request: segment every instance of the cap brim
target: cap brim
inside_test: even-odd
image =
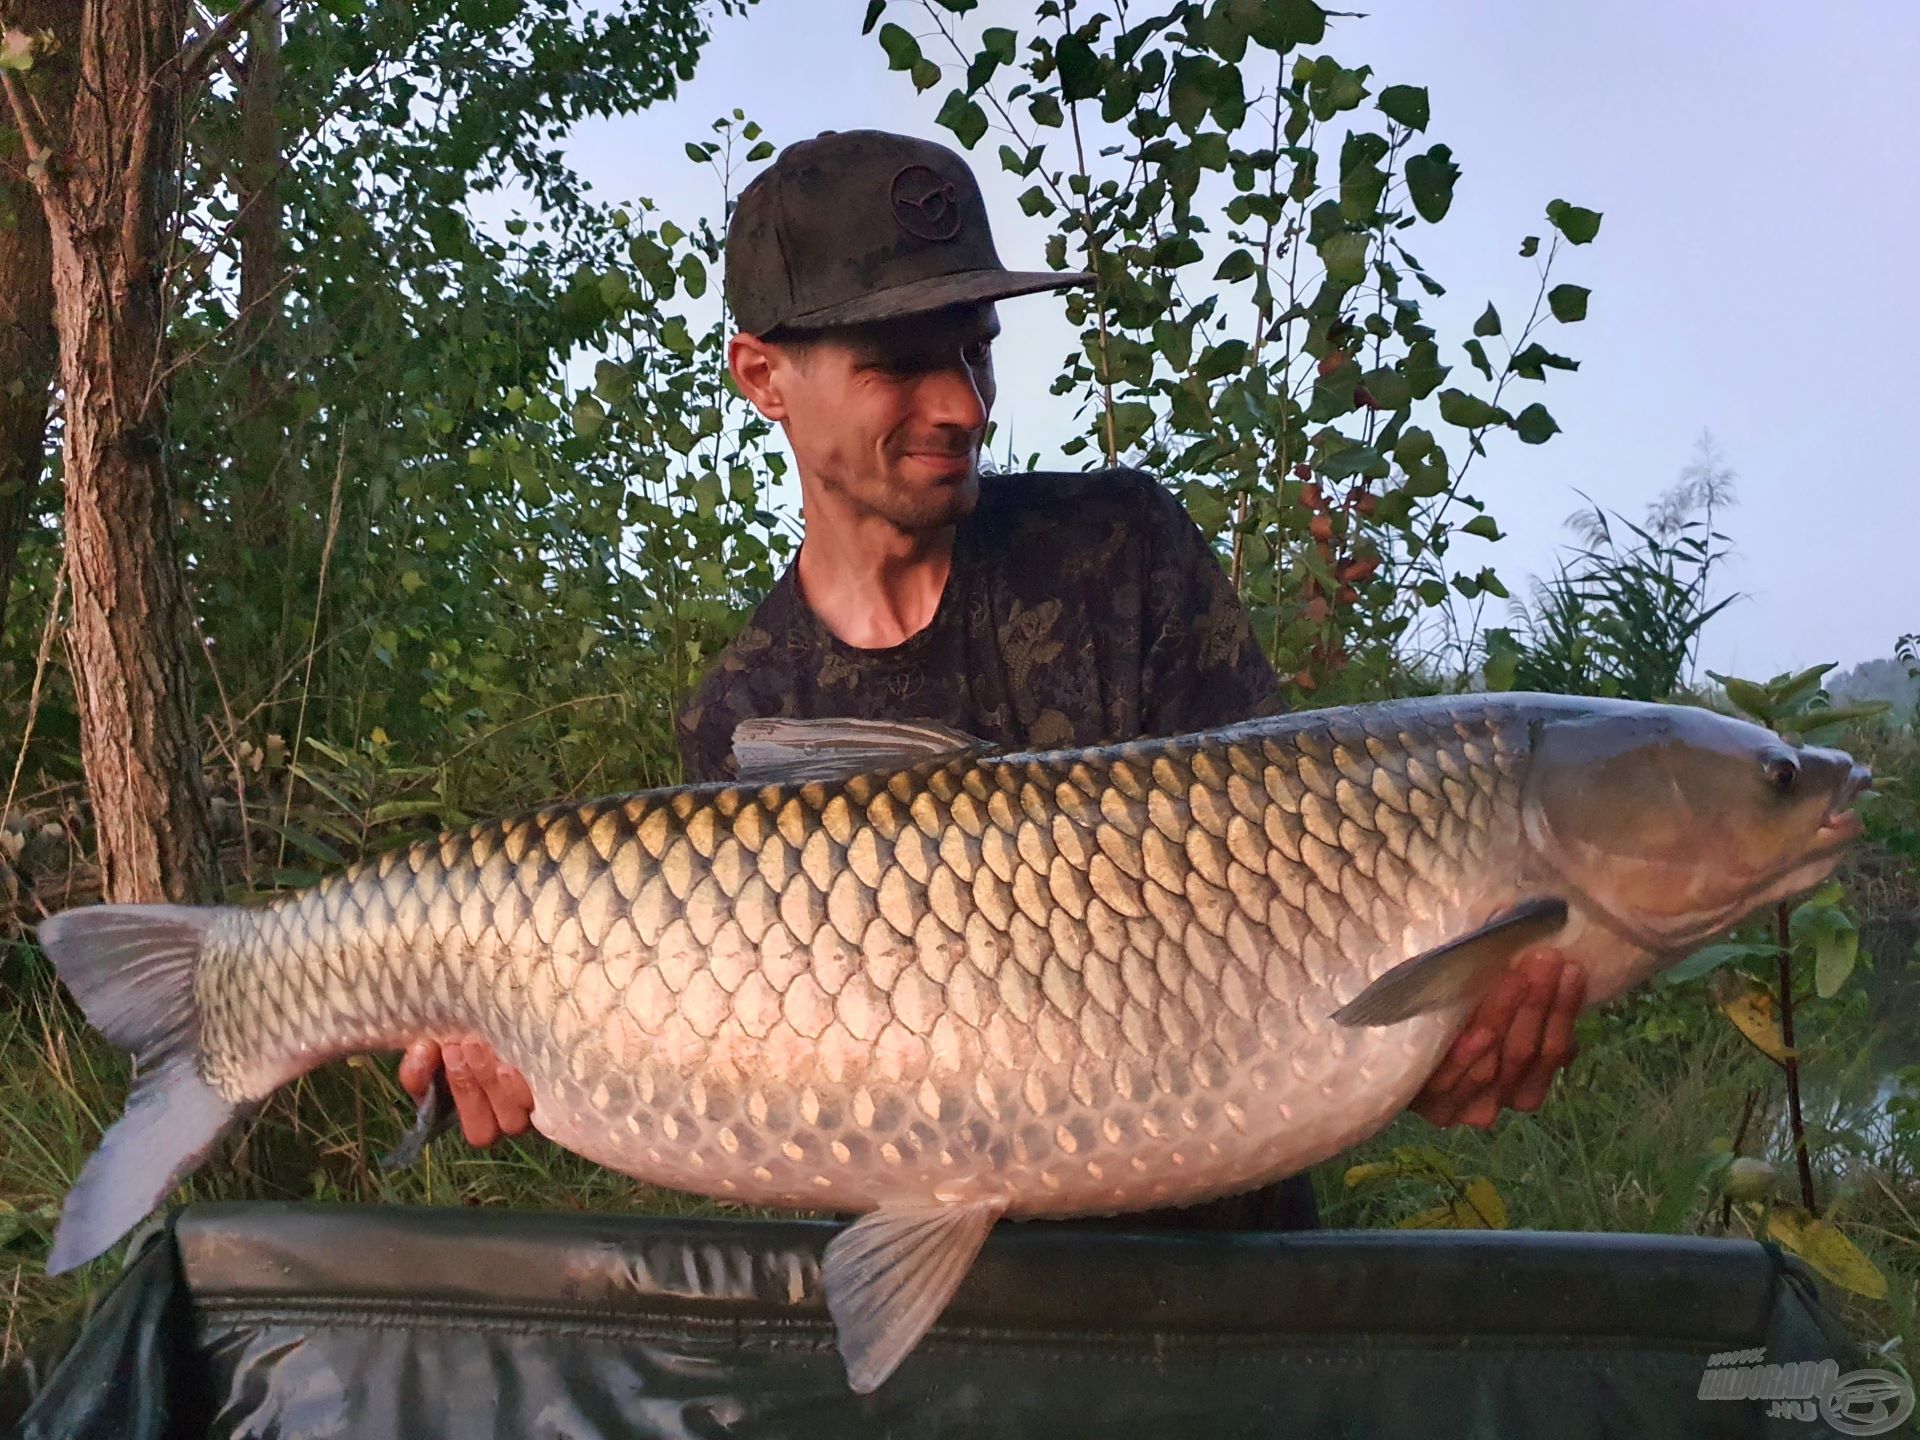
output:
[[[859,324],[934,312],[954,305],[983,303],[1091,284],[1097,277],[1087,272],[1018,272],[997,269],[960,272],[901,284],[846,302],[791,317],[780,328],[814,329]]]

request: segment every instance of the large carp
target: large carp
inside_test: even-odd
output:
[[[540,1132],[598,1163],[666,1186],[766,1205],[866,1213],[828,1246],[821,1280],[854,1388],[881,1384],[939,1314],[998,1217],[1112,1212],[1187,1203],[1272,1182],[1366,1139],[1408,1106],[1491,981],[1528,945],[1549,939],[1586,970],[1589,1003],[1603,1002],[1754,909],[1823,880],[1860,824],[1848,807],[1871,777],[1841,752],[1793,748],[1762,729],[1701,709],[1526,695],[1427,698],[1263,719],[1201,734],[1071,751],[1003,755],[941,726],[872,722],[749,722],[736,738],[743,780],[566,805],[413,844],[260,907],[97,906],[52,916],[39,938],[92,1024],[139,1059],[129,1103],[68,1196],[49,1269],[97,1256],[167,1194],[236,1119],[290,1079],[349,1052],[398,1048],[419,1037],[482,1039],[529,1080]]]

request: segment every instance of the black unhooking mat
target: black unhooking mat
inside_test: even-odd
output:
[[[1244,1235],[1137,1233],[1085,1225],[1001,1225],[942,1320],[891,1380],[870,1397],[848,1392],[816,1280],[830,1224],[225,1203],[185,1209],[132,1264],[33,1403],[19,1433],[28,1440],[635,1440],[639,1437],[1110,1437],[1269,1436],[1596,1437],[1807,1436],[1831,1434],[1821,1422],[1766,1417],[1767,1403],[1696,1398],[1711,1353],[1764,1348],[1768,1361],[1857,1360],[1798,1263],[1755,1243],[1591,1234],[1339,1232]]]

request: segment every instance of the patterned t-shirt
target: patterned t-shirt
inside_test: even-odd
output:
[[[1137,471],[1111,471],[982,476],[979,504],[957,530],[948,582],[931,623],[900,645],[882,650],[857,649],[834,637],[804,603],[791,565],[705,676],[678,717],[679,742],[689,781],[731,778],[732,729],[751,717],[931,719],[1013,748],[1067,747],[1183,733],[1238,721],[1277,707],[1277,683],[1216,556],[1176,498]]]
[[[949,578],[930,625],[896,647],[875,651],[849,646],[829,632],[803,601],[791,565],[708,672],[678,717],[678,736],[688,781],[732,779],[731,734],[741,720],[754,717],[931,719],[1012,748],[1043,748],[1099,744],[1213,728],[1279,709],[1278,684],[1214,551],[1179,502],[1158,483],[1137,471],[982,476],[979,504],[957,529]],[[1111,1222],[1229,1230],[1309,1228],[1316,1223],[1312,1186],[1300,1175],[1264,1190],[1203,1205]]]

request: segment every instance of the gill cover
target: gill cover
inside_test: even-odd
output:
[[[1835,751],[1797,750],[1761,727],[1699,708],[1618,703],[1584,715],[1538,722],[1523,797],[1524,826],[1535,850],[1573,891],[1644,944],[1667,949],[1716,932],[1838,854],[1833,836],[1822,824],[1847,793],[1851,760]]]

